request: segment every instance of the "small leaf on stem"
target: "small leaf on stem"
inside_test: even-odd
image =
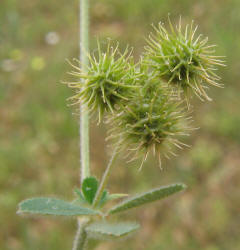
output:
[[[80,206],[70,202],[68,202],[55,198],[40,197],[38,198],[34,198],[25,200],[20,203],[19,206],[17,213],[21,214],[22,213],[30,213],[34,214],[51,215],[73,216],[86,215],[94,215],[99,214],[99,212],[95,210],[83,207]]]
[[[174,184],[167,186],[163,186],[152,190],[147,192],[128,199],[110,209],[108,213],[111,214],[124,211],[132,208],[140,206],[144,204],[148,203],[165,198],[173,194],[183,190],[186,188],[186,185],[179,183],[181,184]]]
[[[113,238],[125,236],[135,231],[140,227],[139,224],[135,223],[125,222],[115,223],[97,222],[99,223],[93,223],[86,227],[86,230],[91,238],[103,238],[103,237],[107,238],[105,239],[115,237]]]
[[[128,196],[128,194],[116,193],[114,194],[109,194],[108,199],[109,200],[113,200],[123,198]]]
[[[82,191],[85,198],[91,205],[95,197],[98,187],[98,182],[96,178],[94,177],[88,177],[84,179],[82,185]]]

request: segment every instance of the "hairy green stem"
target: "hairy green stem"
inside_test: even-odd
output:
[[[81,184],[86,177],[90,176],[89,151],[89,119],[87,109],[88,108],[81,104],[80,109],[80,167],[80,175],[81,177],[80,182]],[[80,58],[82,70],[85,71],[87,70],[88,60],[88,54],[89,46],[88,37],[89,27],[88,29],[89,23],[89,0],[80,0]],[[78,218],[78,228],[73,244],[73,250],[81,250],[86,249],[87,241],[87,232],[86,234],[84,223],[81,223]]]
[[[116,147],[115,151],[114,151],[112,156],[104,173],[100,184],[95,198],[93,203],[93,207],[96,207],[98,204],[101,198],[107,184],[108,180],[110,176],[111,171],[114,165],[114,163],[117,157],[118,147]]]
[[[87,221],[85,222],[81,222],[79,218],[78,220],[78,229],[73,243],[73,247],[72,250],[81,250],[86,249],[87,243],[87,232],[85,230],[86,224],[87,226]]]
[[[81,110],[80,119],[80,146],[81,168],[81,183],[86,177],[90,176],[89,157],[89,122],[88,113],[86,107],[83,106],[85,105],[81,105],[80,110]],[[88,64],[88,52],[89,48],[88,43],[88,29],[89,23],[88,19],[89,5],[89,1],[87,0],[80,0],[80,58],[82,70],[85,71]]]

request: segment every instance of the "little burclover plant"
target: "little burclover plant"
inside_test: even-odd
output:
[[[141,169],[150,151],[157,156],[161,168],[161,156],[168,158],[172,155],[175,156],[175,149],[187,146],[182,140],[192,131],[189,101],[193,94],[201,98],[210,99],[206,93],[206,85],[222,86],[216,82],[220,78],[214,73],[216,65],[222,65],[222,61],[212,54],[212,46],[206,46],[207,39],[193,38],[196,31],[192,24],[182,31],[181,24],[175,29],[169,20],[170,34],[161,22],[148,39],[148,45],[136,64],[127,48],[122,54],[117,47],[109,42],[105,51],[98,45],[97,55],[86,53],[87,29],[86,23],[87,17],[87,0],[82,0],[82,45],[81,50],[82,54],[81,67],[73,65],[73,70],[69,73],[78,79],[67,84],[76,91],[74,96],[70,98],[75,104],[80,104],[85,108],[84,112],[97,113],[100,123],[104,118],[108,127],[108,141],[114,149],[112,156],[102,177],[101,181],[90,175],[90,171],[85,171],[88,166],[85,161],[82,161],[82,179],[80,189],[75,189],[75,198],[70,201],[65,201],[55,198],[42,197],[25,200],[20,203],[18,213],[26,213],[48,215],[72,216],[78,218],[78,230],[73,245],[73,250],[87,249],[88,240],[94,238],[102,240],[120,238],[136,231],[140,226],[135,222],[113,222],[111,218],[115,214],[155,201],[162,199],[185,189],[185,185],[181,183],[173,184],[156,188],[144,193],[124,199],[119,203],[105,205],[109,202],[117,199],[124,198],[128,194],[111,194],[107,188],[107,184],[117,156],[121,152],[125,152],[130,161],[138,158],[142,158]],[[84,152],[88,155],[88,149],[84,143],[81,148],[85,147]],[[86,122],[81,132],[86,132]],[[185,99],[188,99],[188,107],[186,104]]]

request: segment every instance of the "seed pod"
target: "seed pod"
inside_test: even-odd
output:
[[[181,26],[181,18],[178,27],[174,28],[169,18],[169,24],[172,32],[167,31],[162,23],[159,23],[158,27],[154,27],[154,33],[151,33],[147,41],[149,45],[144,48],[146,49],[145,56],[145,63],[153,68],[156,73],[170,85],[177,88],[179,92],[184,91],[186,98],[192,92],[198,96],[201,99],[211,100],[208,96],[205,90],[208,87],[204,84],[209,84],[214,86],[221,87],[222,85],[216,82],[221,78],[215,74],[216,66],[225,66],[219,56],[212,55],[215,51],[214,49],[215,45],[207,45],[208,38],[203,38],[200,34],[196,39],[194,38],[197,28],[191,22],[191,26],[187,25],[184,30]]]
[[[90,112],[98,112],[99,116],[99,121],[101,121],[104,112],[111,112],[113,113],[116,108],[118,103],[128,100],[129,97],[133,89],[137,88],[134,84],[134,66],[130,52],[126,49],[122,55],[118,49],[118,45],[113,48],[109,42],[105,53],[102,51],[98,42],[98,56],[96,59],[95,55],[89,55],[89,65],[87,68],[87,72],[83,72],[80,67],[72,66],[78,71],[71,72],[69,73],[81,79],[79,81],[67,84],[78,92],[70,99],[77,103],[81,103],[86,104]]]
[[[175,97],[171,95],[169,88],[166,88],[157,78],[149,78],[148,80],[144,79],[145,84],[144,84],[136,97],[127,102],[126,106],[122,106],[122,110],[110,117],[108,121],[112,127],[109,131],[110,134],[108,138],[115,140],[120,150],[127,150],[132,160],[142,156],[143,156],[142,164],[146,159],[150,150],[153,150],[154,156],[156,152],[159,158],[159,163],[161,166],[160,154],[164,154],[167,158],[169,154],[176,155],[172,151],[172,146],[182,147],[183,143],[178,140],[178,137],[182,135],[186,135],[186,131],[190,129],[188,126],[188,119],[184,110]]]

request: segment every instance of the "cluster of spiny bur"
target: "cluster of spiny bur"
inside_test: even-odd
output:
[[[89,63],[88,70],[84,72],[76,66],[77,72],[71,72],[76,76],[80,78],[79,82],[68,84],[72,87],[77,89],[77,93],[72,97],[76,102],[85,104],[92,113],[98,112],[100,122],[103,115],[107,112],[107,121],[111,127],[108,138],[112,139],[120,150],[126,150],[133,160],[142,155],[144,162],[150,151],[158,155],[159,163],[162,155],[168,156],[175,155],[173,147],[182,148],[185,144],[178,139],[187,134],[191,130],[189,112],[189,99],[192,93],[200,98],[210,100],[206,92],[207,84],[222,86],[216,82],[220,79],[215,73],[216,66],[224,63],[216,56],[212,55],[214,46],[207,44],[207,38],[203,39],[200,34],[195,40],[194,36],[198,27],[193,28],[193,23],[182,31],[181,22],[175,30],[169,20],[170,32],[165,29],[163,24],[159,24],[158,28],[154,27],[154,33],[150,34],[145,51],[141,57],[140,62],[134,64],[131,54],[127,49],[121,54],[117,46],[113,48],[109,42],[105,53],[98,45],[98,55],[89,55]],[[187,99],[188,107],[186,105],[185,99]]]

